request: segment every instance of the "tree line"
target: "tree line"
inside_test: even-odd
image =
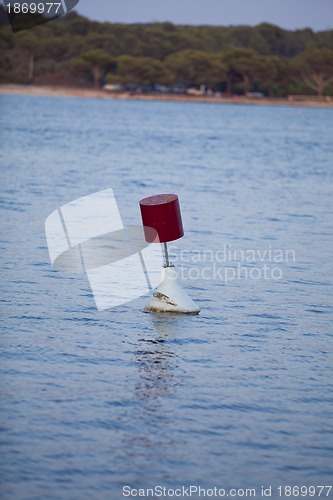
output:
[[[141,24],[104,23],[92,21],[73,12],[45,24],[12,34],[4,8],[0,7],[0,81],[4,83],[28,83],[76,86],[94,86],[98,88],[107,83],[118,83],[129,89],[141,88],[146,89],[160,88],[203,87],[231,95],[252,92],[260,92],[270,96],[285,96],[291,94],[302,94],[333,95],[333,29],[314,33],[310,28],[290,31],[268,23],[262,23],[254,27],[246,26],[191,26],[175,25],[169,22]]]

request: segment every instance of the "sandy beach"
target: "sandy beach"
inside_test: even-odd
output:
[[[263,105],[284,106],[292,106],[297,107],[301,106],[312,107],[333,107],[333,98],[319,98],[315,96],[294,96],[291,98],[275,98],[263,97],[257,98],[242,96],[223,97],[195,96],[180,94],[181,95],[169,94],[156,94],[154,93],[148,94],[124,92],[108,92],[104,90],[99,90],[84,88],[78,88],[47,86],[8,84],[2,84],[0,87],[0,93],[4,94],[37,95],[75,97],[95,98],[106,99],[119,99],[126,100],[130,99],[139,100],[148,100],[180,102],[197,102],[227,104]]]

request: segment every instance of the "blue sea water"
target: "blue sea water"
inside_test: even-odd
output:
[[[199,485],[203,488],[255,488],[258,496],[262,485],[273,485],[273,496],[278,496],[278,485],[333,485],[332,247],[333,109],[105,100],[39,96],[1,96],[1,312],[1,490],[3,499],[54,499],[71,500],[124,498],[122,487],[143,488]],[[198,316],[142,313],[147,296],[114,309],[98,312],[86,276],[63,275],[51,268],[43,225],[48,214],[69,201],[112,186],[125,225],[140,224],[139,199],[165,191],[179,194],[186,236],[170,247],[178,268],[183,270],[183,285],[202,310]],[[270,267],[267,277],[263,276],[263,265]]]

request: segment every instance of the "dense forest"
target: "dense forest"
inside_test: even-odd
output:
[[[291,31],[266,23],[251,27],[246,25],[225,27],[217,26],[182,26],[169,23],[129,24],[103,23],[92,21],[73,12],[47,23],[16,33],[12,33],[5,11],[0,6],[0,82],[5,83],[37,84],[69,86],[94,86],[98,88],[106,83],[119,84],[118,88],[150,90],[180,91],[185,88],[203,88],[231,95],[252,92],[259,92],[271,96],[282,96],[298,94],[333,95],[333,30],[314,32],[310,29]]]

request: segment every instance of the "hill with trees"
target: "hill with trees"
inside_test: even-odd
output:
[[[2,83],[40,84],[47,85],[100,87],[106,83],[117,83],[126,88],[146,90],[167,89],[174,91],[189,87],[210,89],[227,94],[241,94],[249,92],[260,92],[270,96],[285,96],[291,94],[333,95],[333,30],[314,32],[310,29],[290,31],[265,22],[256,26],[191,26],[175,25],[169,22],[142,24],[103,23],[90,20],[73,12],[52,21],[18,33],[12,33],[6,14],[1,6],[0,11],[0,79]]]

